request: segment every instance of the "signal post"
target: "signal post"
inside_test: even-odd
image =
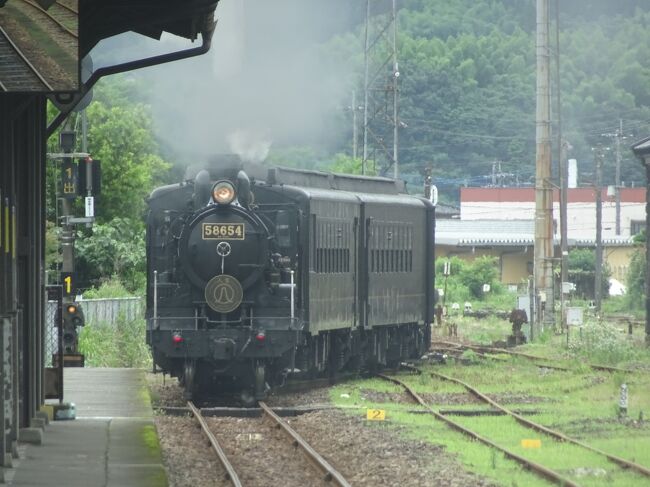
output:
[[[78,350],[78,330],[86,323],[81,305],[75,302],[76,290],[76,280],[74,260],[75,224],[82,224],[91,225],[94,221],[94,198],[93,194],[98,192],[100,187],[100,162],[92,160],[87,153],[75,153],[76,137],[74,131],[63,130],[60,135],[61,154],[49,154],[50,158],[61,159],[61,190],[59,196],[61,200],[61,213],[60,220],[61,228],[60,239],[62,259],[60,277],[63,299],[62,317],[63,365],[83,367],[85,358]],[[82,195],[85,199],[85,217],[73,217],[72,206],[75,199]],[[79,164],[75,164],[74,159],[83,159]]]

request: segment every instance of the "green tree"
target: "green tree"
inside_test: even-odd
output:
[[[76,266],[80,287],[88,287],[116,275],[130,291],[143,288],[145,261],[144,236],[145,200],[153,188],[165,181],[170,165],[163,160],[153,131],[153,119],[149,107],[142,102],[146,97],[146,92],[141,84],[131,78],[117,76],[104,80],[94,88],[94,100],[86,110],[89,128],[88,137],[88,150],[92,157],[102,161],[102,193],[96,200],[96,221],[92,230],[80,229],[76,243]],[[54,223],[56,212],[56,182],[59,177],[57,161],[49,161],[47,179],[48,219]],[[48,231],[48,262],[56,262],[56,229],[52,226]],[[58,152],[58,133],[48,141],[48,151]],[[55,115],[56,111],[51,104],[48,108],[50,120]],[[75,212],[81,212],[81,202],[77,201]],[[81,137],[77,137],[77,150],[81,150]],[[78,126],[77,120],[70,124]]]
[[[335,155],[333,160],[327,169],[335,173],[352,174],[361,175],[363,162],[361,158],[354,158],[341,153]],[[366,168],[365,174],[371,176],[377,175],[376,174],[375,168],[369,164]]]
[[[583,298],[593,299],[595,294],[595,267],[596,261],[594,249],[573,249],[569,251],[568,262],[568,272],[569,280],[576,284],[576,293]],[[603,263],[602,276],[602,296],[606,299],[609,295],[609,280],[611,273],[606,263]]]
[[[644,309],[645,303],[646,269],[647,270],[645,249],[646,235],[645,229],[633,238],[636,245],[635,251],[632,255],[626,278],[627,290],[626,301],[631,308],[638,309]]]
[[[157,153],[157,145],[153,136],[152,119],[148,107],[138,104],[126,107],[120,106],[109,106],[97,101],[88,108],[89,128],[89,149],[93,157],[102,160],[102,195],[97,204],[97,221],[105,223],[117,218],[128,218],[132,223],[140,222],[144,214],[145,199],[153,188],[162,182],[169,167]]]
[[[490,285],[491,289],[495,289],[498,285],[498,280],[499,274],[498,269],[497,258],[489,256],[482,256],[477,258],[462,270],[460,274],[460,280],[468,289],[473,297],[480,299],[484,297],[483,285],[486,284]]]
[[[436,184],[451,197],[457,198],[456,189],[462,184],[480,185],[485,183],[493,160],[501,160],[503,172],[513,174],[508,182],[534,180],[535,3],[531,0],[453,1],[404,0],[399,11],[400,103],[400,119],[406,125],[400,132],[400,163],[402,174],[419,176],[423,168],[432,165]],[[625,0],[616,6],[603,0],[594,0],[578,7],[566,2],[561,5],[562,95],[563,132],[573,147],[570,156],[579,160],[581,173],[592,172],[592,147],[600,133],[615,131],[620,117],[627,128],[645,136],[650,129],[650,98],[646,88],[650,82],[650,55],[645,47],[650,41],[650,13],[644,0]],[[332,39],[327,46],[351,74],[349,83],[361,93],[363,76],[362,43],[364,30],[362,25],[355,30]],[[623,181],[643,182],[641,167],[627,150],[623,153]],[[350,153],[349,137],[332,151]],[[605,169],[605,180],[613,178],[613,166]]]
[[[492,292],[499,292],[501,288],[499,281],[499,275],[497,257],[481,256],[471,261],[466,261],[456,256],[449,258],[437,258],[436,263],[436,287],[443,290],[445,286],[444,266],[446,262],[450,261],[450,273],[446,280],[447,288],[447,305],[450,301],[461,302],[470,299],[483,299],[485,295],[483,288],[483,284],[489,284]]]
[[[92,234],[77,239],[76,247],[77,271],[83,277],[79,279],[81,285],[87,287],[91,285],[98,286],[104,281],[114,276],[118,278],[128,291],[133,292],[143,289],[146,262],[144,232],[142,226],[123,218],[115,218],[111,222],[103,224],[95,224],[92,229]]]

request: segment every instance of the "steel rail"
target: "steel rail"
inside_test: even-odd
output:
[[[445,346],[439,346],[435,344],[449,345],[453,342],[432,342],[432,348],[436,350],[440,350],[451,353],[460,353],[467,349],[472,349],[465,345],[459,345],[455,347]],[[478,347],[473,350],[480,358],[494,360],[505,361],[509,359],[489,355],[487,354],[492,352],[487,352],[482,347],[479,351]],[[535,367],[564,371],[571,371],[572,369],[565,367],[543,363],[535,363]]]
[[[212,433],[200,412],[191,401],[188,401],[187,405],[199,423],[201,428],[206,436],[217,455],[222,465],[226,471],[225,477],[236,487],[241,487],[242,485],[238,476],[234,468],[228,459],[225,453],[218,442],[216,438]]]
[[[299,446],[307,457],[311,464],[315,466],[324,476],[324,480],[332,483],[341,487],[351,487],[350,483],[330,464],[315,450],[293,429],[282,419],[267,406],[264,402],[260,401],[258,404],[264,413],[276,423],[276,426],[282,428],[292,441],[295,446]]]
[[[500,348],[477,345],[454,343],[456,342],[439,341],[431,343],[438,343],[446,345],[451,345],[456,347],[460,347],[476,351],[488,353],[500,353],[523,357],[531,360],[548,361],[554,359],[522,352],[509,350]],[[614,372],[634,373],[638,371],[622,368],[598,364],[593,364],[587,363],[588,366],[595,370]],[[556,368],[559,370],[571,370],[571,369],[558,366],[553,366],[549,365],[548,368]],[[545,365],[539,365],[545,367]]]
[[[580,485],[563,476],[557,472],[542,465],[527,459],[495,443],[491,440],[468,429],[431,408],[419,395],[403,382],[398,379],[381,374],[377,376],[402,387],[413,399],[429,411],[429,413],[452,428],[484,444],[500,451],[509,458],[514,460],[535,473],[564,487],[578,487]]]
[[[49,12],[38,5],[34,3],[30,0],[20,0],[24,3],[29,5],[42,13],[52,20],[56,25],[66,33],[73,37],[73,38],[78,39],[78,34],[69,29]],[[57,6],[61,4],[56,3]]]
[[[463,381],[437,372],[430,372],[430,375],[453,383],[459,384],[476,397],[489,404],[495,408],[512,417],[518,422],[523,425],[553,437],[559,440],[577,445],[595,453],[605,456],[609,460],[624,468],[629,468],[650,478],[650,469],[643,466],[611,454],[582,442],[557,431],[532,421],[509,409],[501,405],[489,397]],[[422,373],[421,369],[407,365],[403,367],[418,373]]]
[[[76,15],[78,15],[78,11],[62,2],[58,0],[54,3],[57,5],[63,8]]]
[[[0,25],[0,37],[3,37],[7,42],[9,48],[15,52],[20,61],[24,63],[27,67],[30,72],[35,75],[38,79],[45,87],[48,91],[53,91],[51,86],[34,66],[22,52],[18,46],[14,43],[4,29]],[[9,91],[5,84],[0,84],[0,85],[4,91]]]

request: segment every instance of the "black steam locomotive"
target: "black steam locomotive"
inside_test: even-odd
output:
[[[236,390],[247,404],[264,397],[268,388],[284,383],[288,376],[311,377],[331,375],[340,370],[395,364],[401,360],[420,356],[428,349],[434,306],[434,208],[428,200],[404,194],[404,183],[384,178],[343,175],[293,169],[246,167],[235,157],[220,157],[204,168],[189,169],[182,183],[157,188],[150,196],[147,224],[147,337],[156,367],[180,379],[188,399],[197,394]]]

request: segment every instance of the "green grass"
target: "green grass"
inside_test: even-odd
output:
[[[500,485],[515,486],[546,486],[550,484],[535,475],[523,469],[518,463],[505,457],[501,452],[476,441],[470,441],[467,436],[450,429],[447,425],[429,415],[420,415],[396,412],[390,415],[390,418],[404,428],[406,437],[443,446],[446,451],[456,456],[459,460],[468,470],[497,481],[504,480]]]
[[[465,381],[511,409],[539,412],[529,418],[607,452],[650,467],[650,421],[638,422],[639,412],[650,418],[650,374],[639,372],[628,374],[595,371],[584,365],[584,360],[567,361],[566,350],[558,348],[552,335],[546,343],[527,347],[534,353],[549,357],[562,357],[561,363],[573,368],[569,371],[540,369],[527,359],[508,356],[508,360],[503,362],[481,360],[475,365],[466,366],[452,362],[445,365],[426,365],[422,369],[440,372]],[[552,485],[491,448],[470,439],[429,415],[412,413],[423,408],[410,402],[397,403],[398,386],[375,379],[348,382],[332,389],[331,398],[335,404],[346,407],[347,414],[364,415],[366,408],[386,409],[388,422],[380,426],[369,422],[368,427],[398,428],[398,432],[409,438],[427,441],[440,446],[458,458],[465,468],[505,486]],[[602,456],[571,444],[562,443],[519,424],[511,418],[500,416],[466,417],[454,416],[453,420],[491,439],[516,453],[553,469],[583,486],[632,486],[648,484],[647,479],[634,472],[623,470]],[[432,377],[428,374],[418,375],[404,372],[397,376],[428,400],[434,409],[486,409],[486,404],[467,401],[461,404],[449,404],[450,394],[456,403],[466,392],[462,386]],[[627,419],[619,420],[617,405],[621,383],[627,383],[629,390],[629,411]],[[541,449],[523,449],[521,439],[541,439]],[[643,365],[650,364],[647,354],[640,353],[638,360]]]
[[[86,358],[86,365],[92,367],[124,367],[147,368],[151,366],[151,356],[148,347],[145,342],[145,319],[137,319],[129,321],[120,316],[115,324],[104,323],[90,324],[82,328],[79,337],[79,348]]]

